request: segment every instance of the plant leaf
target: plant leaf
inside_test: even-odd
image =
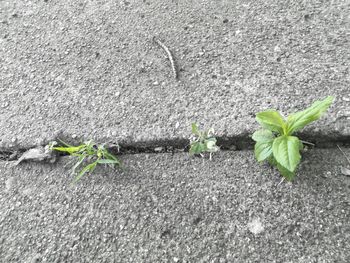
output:
[[[280,114],[280,113],[275,110],[268,110],[261,112],[257,113],[256,118],[256,119],[260,125],[266,129],[284,134],[284,130],[286,126],[285,122]]]
[[[295,132],[303,128],[308,124],[314,121],[319,119],[323,113],[327,110],[333,101],[335,97],[330,96],[325,99],[321,101],[317,101],[315,102],[308,108],[303,111],[298,112],[293,114],[290,114],[287,119],[287,127],[288,135],[290,135]]]
[[[64,147],[52,147],[52,149],[58,151],[62,152],[66,152],[70,154],[78,152],[86,146],[84,145],[80,145],[80,146]]]
[[[192,123],[191,127],[192,133],[200,137],[201,135],[199,131],[199,129],[196,123]]]
[[[189,152],[191,154],[199,154],[205,151],[206,150],[206,146],[203,143],[199,142],[194,142],[193,144],[192,142]]]
[[[69,147],[75,147],[65,142],[60,139],[58,139],[64,146]]]
[[[273,156],[272,154],[267,160],[270,165],[273,166],[277,166],[277,162]]]
[[[255,156],[258,161],[259,162],[263,161],[271,156],[272,152],[272,145],[273,141],[271,140],[267,142],[259,141],[260,142],[256,142],[254,151],[255,155]]]
[[[285,136],[285,135],[277,138],[273,141],[272,148],[273,153],[274,157],[278,163],[291,172],[294,172],[296,168],[300,161],[301,157],[299,152],[300,142],[298,138],[293,136]]]
[[[116,160],[118,159],[113,155],[108,152],[109,151],[104,151],[103,154],[106,158]]]
[[[81,178],[84,174],[88,172],[92,172],[95,168],[97,164],[97,162],[92,162],[94,163],[89,164],[82,169],[79,174],[75,177],[74,182],[76,182],[81,179]]]
[[[287,169],[277,162],[276,163],[277,169],[278,169],[282,176],[284,176],[288,181],[292,181],[295,175],[295,172],[292,172]]]
[[[103,164],[118,164],[118,165],[120,164],[118,160],[105,159],[101,159],[96,161],[98,162],[96,163]]]
[[[78,162],[72,167],[72,173],[75,173],[75,171],[85,159],[87,157],[84,155],[80,155],[79,158]]]
[[[274,139],[275,137],[271,131],[266,129],[262,129],[255,131],[252,136],[252,139],[257,142],[268,142]]]
[[[218,145],[217,147],[216,144],[216,140],[217,142],[216,138],[209,138],[209,139],[205,141],[206,148],[208,152],[217,152],[219,149]]]

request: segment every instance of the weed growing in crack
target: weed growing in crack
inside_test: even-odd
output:
[[[56,141],[50,144],[50,149],[55,151],[62,152],[69,154],[69,155],[77,157],[77,161],[72,168],[72,174],[77,174],[73,182],[77,182],[81,177],[87,173],[92,173],[97,165],[101,165],[104,164],[110,166],[110,167],[121,166],[121,162],[115,156],[108,152],[104,145],[97,145],[91,140],[82,144],[77,146],[73,146],[66,143],[60,140],[63,146],[55,146],[57,145]],[[79,172],[75,171],[81,166],[83,167]],[[86,164],[85,166],[82,165]]]
[[[212,153],[216,152],[220,149],[219,148],[216,144],[217,141],[215,137],[213,137],[214,130],[211,128],[208,130],[204,131],[200,131],[196,123],[192,123],[192,136],[189,151],[190,155],[198,154],[204,157],[204,153],[209,153],[209,156],[211,160],[212,154]]]
[[[320,118],[323,113],[327,110],[333,101],[333,97],[330,96],[323,100],[314,102],[309,108],[299,112],[291,114],[285,119],[275,110],[269,110],[257,113],[256,118],[257,122],[264,128],[254,132],[252,139],[256,142],[255,147],[255,156],[259,163],[266,160],[272,165],[277,167],[281,174],[289,181],[290,181],[294,178],[296,169],[300,161],[301,157],[300,152],[303,148],[303,142],[297,137],[291,135],[295,132],[302,129],[308,124]]]

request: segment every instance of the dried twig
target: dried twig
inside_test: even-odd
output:
[[[175,62],[172,54],[168,47],[165,44],[155,37],[153,37],[153,41],[163,49],[166,53],[170,62],[174,78],[177,79],[178,79],[178,74]]]
[[[345,153],[340,147],[338,144],[337,146],[342,153],[349,163],[350,165],[350,160]]]

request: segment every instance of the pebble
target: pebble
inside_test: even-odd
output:
[[[6,191],[10,191],[14,186],[15,182],[15,178],[14,177],[10,177],[7,181],[6,179],[5,185],[5,189]]]
[[[165,149],[162,147],[157,147],[153,149],[155,150],[153,151],[157,152],[161,152]]]
[[[259,218],[255,218],[253,219],[249,222],[247,226],[248,226],[249,231],[255,235],[259,234],[264,231],[264,227]]]

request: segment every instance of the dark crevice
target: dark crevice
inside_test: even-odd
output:
[[[128,143],[122,143],[117,146],[117,144],[107,144],[106,147],[112,153],[116,155],[138,154],[145,153],[167,153],[188,152],[190,145],[190,141],[186,139],[176,139],[172,140],[158,140],[126,144]],[[300,133],[298,136],[301,140],[314,144],[316,146],[307,146],[313,148],[336,148],[338,145],[344,147],[350,147],[350,136],[320,136]],[[217,144],[221,150],[226,151],[253,150],[254,148],[254,142],[248,134],[234,137],[217,137]],[[16,150],[0,150],[0,161],[8,161],[17,160],[23,153],[30,149],[18,149]],[[81,142],[71,139],[66,141],[73,145],[79,145]],[[65,156],[65,153],[57,153],[58,156]]]

